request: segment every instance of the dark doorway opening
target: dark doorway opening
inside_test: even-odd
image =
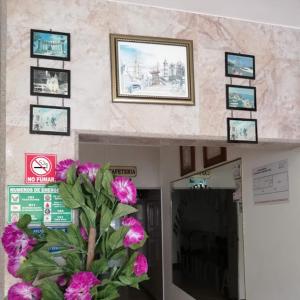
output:
[[[161,215],[161,189],[138,189],[138,202],[137,206],[139,210],[138,214],[136,216],[142,223],[149,237],[145,245],[141,251],[145,254],[148,260],[149,268],[148,274],[151,280],[143,282],[140,286],[142,290],[138,291],[132,288],[124,288],[121,292],[121,300],[163,300],[163,287],[162,264],[162,238]]]
[[[233,199],[233,189],[182,189],[180,190],[173,190],[172,195],[173,225],[173,282],[178,286],[196,299],[203,300],[238,300],[238,212],[237,204]]]

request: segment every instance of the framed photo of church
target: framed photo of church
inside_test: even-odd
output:
[[[193,61],[193,42],[189,40],[180,40],[176,39],[110,34],[111,58],[112,92],[112,102],[123,102],[183,105],[195,105],[194,88]]]
[[[31,67],[30,85],[30,89],[31,95],[40,96],[54,97],[65,98],[70,98],[71,89],[70,86],[71,81],[70,79],[71,73],[70,75],[70,70],[39,67]]]
[[[57,60],[61,60],[70,61],[70,34],[68,33],[49,31],[31,29],[31,57],[34,58],[50,59]]]

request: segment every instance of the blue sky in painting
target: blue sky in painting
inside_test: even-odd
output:
[[[241,56],[237,55],[233,55],[229,54],[228,57],[228,61],[240,67],[253,68],[253,59],[250,57]]]

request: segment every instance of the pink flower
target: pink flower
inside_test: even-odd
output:
[[[74,164],[78,165],[77,164],[79,163],[71,159],[65,159],[67,160],[63,160],[58,163],[55,170],[55,181],[58,182],[65,182],[67,177],[67,173],[70,167]]]
[[[5,250],[8,255],[8,256],[12,257],[21,256],[25,256],[29,253],[28,252],[32,250],[34,245],[36,244],[36,240],[34,238],[30,237],[20,229],[17,227],[16,222],[5,227],[4,234],[3,232],[2,239],[2,243]]]
[[[87,163],[80,165],[79,164],[78,170],[78,174],[86,174],[89,178],[91,182],[95,182],[96,177],[97,173],[100,168],[100,164],[87,162]]]
[[[66,277],[63,275],[62,275],[58,277],[56,281],[56,282],[60,287],[64,287],[67,283],[68,282],[67,277]]]
[[[88,235],[84,227],[81,227],[80,229],[80,233],[82,237],[85,241],[88,241]]]
[[[129,227],[134,225],[138,225],[142,226],[141,224],[136,218],[132,217],[124,217],[122,220],[122,225],[125,226]]]
[[[92,300],[92,297],[90,293],[90,289],[95,286],[101,283],[101,281],[91,272],[78,272],[72,276],[70,284],[66,290],[65,294],[64,295],[66,300]]]
[[[145,235],[144,230],[140,222],[136,219],[132,217],[124,217],[122,221],[122,225],[130,228],[126,235],[125,236],[123,242],[124,246],[128,248],[129,247],[134,244],[137,244],[143,241],[145,237]]]
[[[16,275],[23,261],[27,259],[26,258],[22,256],[16,256],[12,257],[9,257],[7,268],[8,272],[12,275],[17,278],[21,276]]]
[[[137,199],[136,198],[137,192],[136,187],[132,181],[128,178],[119,176],[115,178],[112,182],[112,191],[114,195],[118,198],[120,202],[124,204],[128,204],[132,205],[136,204]]]
[[[40,300],[42,296],[42,293],[40,289],[32,286],[30,283],[20,282],[22,283],[17,283],[10,287],[10,288],[8,292],[8,300]]]
[[[147,259],[143,254],[139,254],[136,259],[133,266],[135,275],[138,277],[143,275],[144,274],[148,272],[148,264]]]

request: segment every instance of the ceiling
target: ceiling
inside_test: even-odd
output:
[[[181,10],[199,13],[221,16],[252,21],[300,28],[300,0],[226,0],[228,1],[220,0],[113,0],[111,1],[133,3],[143,5],[167,8],[172,9]]]

